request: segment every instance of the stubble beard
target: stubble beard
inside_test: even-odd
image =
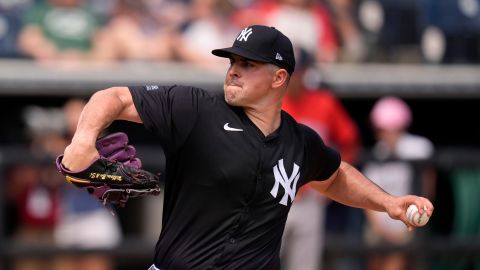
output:
[[[224,96],[225,100],[229,105],[238,106],[238,100],[237,100],[239,89],[231,89],[232,86],[230,85],[224,85]]]
[[[230,92],[225,91],[225,100],[227,103],[227,104],[235,106],[236,104],[235,99],[236,95]]]

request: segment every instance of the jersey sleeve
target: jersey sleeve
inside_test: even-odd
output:
[[[135,106],[147,130],[159,135],[161,144],[170,147],[180,147],[188,136],[196,122],[200,110],[199,99],[205,94],[203,90],[197,88],[180,86],[170,86],[148,85],[146,86],[133,86],[129,87],[133,100]]]
[[[308,176],[309,181],[315,180],[317,181],[326,180],[339,168],[341,160],[340,154],[332,148],[325,145],[322,139],[316,132],[311,129],[307,127],[302,125],[306,142],[306,157],[308,165],[307,178]]]

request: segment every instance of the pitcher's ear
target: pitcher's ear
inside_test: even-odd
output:
[[[289,76],[288,71],[287,73],[286,69],[281,68],[276,71],[275,72],[272,78],[272,88],[277,88],[281,87],[285,84],[287,83]]]

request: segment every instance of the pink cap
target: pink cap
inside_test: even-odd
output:
[[[402,99],[396,97],[390,96],[382,98],[376,102],[372,110],[370,115],[370,119],[374,127],[385,130],[395,130],[406,129],[410,125],[411,121],[411,111],[409,107]]]

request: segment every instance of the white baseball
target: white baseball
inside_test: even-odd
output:
[[[419,211],[416,205],[413,204],[409,206],[406,213],[408,221],[412,224],[418,226],[423,226],[429,221],[429,217],[426,212],[426,207],[425,205],[424,208],[425,211],[420,215]]]

